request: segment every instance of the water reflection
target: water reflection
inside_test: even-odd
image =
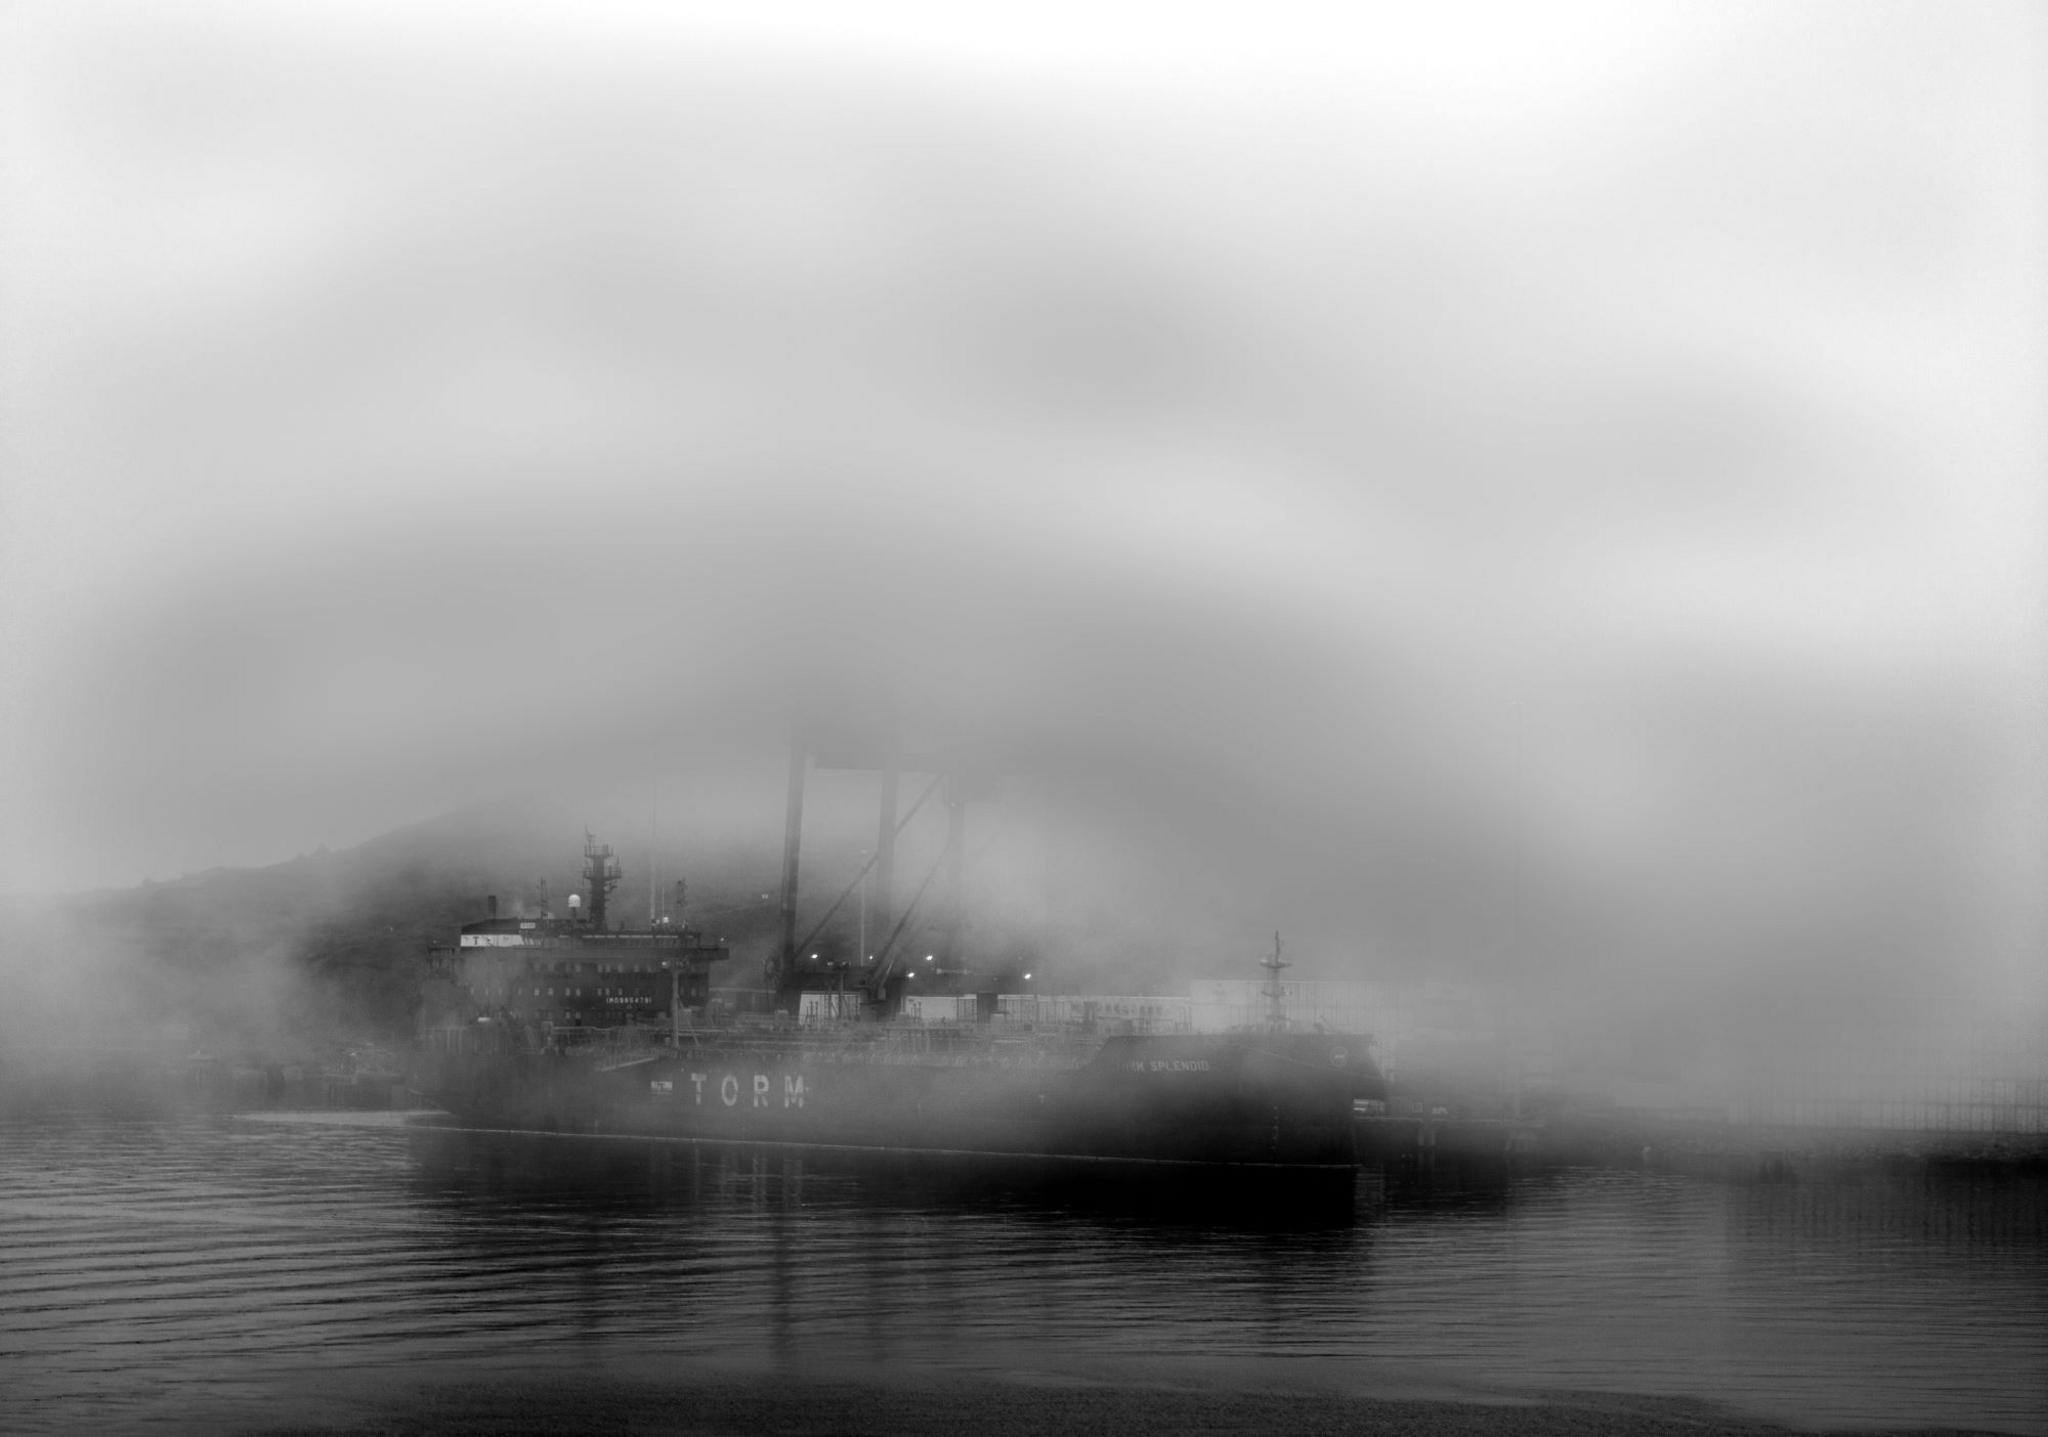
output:
[[[1166,1352],[1176,1331],[1234,1356],[1244,1342],[1284,1348],[1304,1315],[1348,1301],[1372,1227],[1356,1223],[1351,1183],[1191,1182],[1186,1171],[1064,1170],[982,1161],[882,1160],[780,1151],[431,1131],[414,1134],[415,1188],[423,1200],[486,1218],[454,1225],[449,1236],[478,1263],[503,1262],[511,1249],[542,1265],[563,1256],[630,1273],[635,1299],[666,1316],[662,1350],[740,1342],[776,1363],[844,1360],[853,1355],[875,1371],[899,1365],[997,1366],[1105,1341],[1136,1356]]]
[[[956,1155],[866,1154],[784,1148],[496,1133],[424,1126],[413,1132],[414,1188],[424,1197],[547,1209],[568,1204],[580,1211],[641,1212],[712,1205],[758,1212],[795,1208],[959,1209],[1026,1222],[1101,1222],[1143,1230],[1223,1226],[1240,1231],[1352,1230],[1360,1196],[1360,1180],[1353,1175],[1224,1172]],[[1454,1180],[1428,1190],[1404,1183],[1401,1192],[1431,1192],[1433,1202],[1466,1190]],[[1484,1188],[1503,1198],[1509,1185],[1502,1179]]]

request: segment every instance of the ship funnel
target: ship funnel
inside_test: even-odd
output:
[[[568,898],[569,913],[572,920],[576,919],[580,914],[581,902],[580,895],[572,893]]]
[[[490,918],[495,919],[498,915],[498,899],[496,894],[487,895],[487,913]]]

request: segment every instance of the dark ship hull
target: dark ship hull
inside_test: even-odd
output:
[[[1386,1094],[1361,1040],[1327,1035],[1242,1033],[1209,1036],[1007,1037],[979,1033],[872,1027],[848,1034],[685,1033],[680,1047],[448,1054],[422,1077],[431,1097],[467,1124],[516,1130],[597,1133],[709,1142],[786,1144],[848,1150],[982,1154],[1055,1160],[1330,1170],[1352,1165],[1355,1105]]]

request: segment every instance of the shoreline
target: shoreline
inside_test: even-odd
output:
[[[1496,1397],[1378,1397],[1329,1390],[1094,1381],[1050,1375],[855,1377],[841,1375],[796,1377],[760,1372],[656,1378],[598,1375],[524,1377],[499,1383],[470,1380],[417,1386],[339,1421],[233,1427],[243,1437],[407,1437],[417,1434],[670,1433],[691,1437],[766,1432],[792,1437],[921,1437],[1016,1437],[1044,1432],[1073,1437],[1150,1437],[1154,1434],[1380,1434],[1384,1437],[1507,1437],[1511,1434],[1597,1434],[1601,1437],[1757,1437],[1805,1430],[1699,1400],[1603,1393],[1508,1394]],[[2000,1430],[1985,1428],[1828,1427],[1830,1433],[1946,1434]]]

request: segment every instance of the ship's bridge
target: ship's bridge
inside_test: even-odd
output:
[[[551,918],[532,919],[492,918],[462,925],[457,945],[462,948],[548,948],[574,946],[605,950],[626,949],[697,950],[710,947],[698,930],[663,925],[648,929],[598,929],[585,922]]]

